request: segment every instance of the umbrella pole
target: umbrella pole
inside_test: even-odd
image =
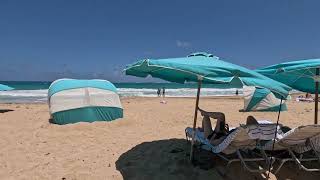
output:
[[[277,135],[279,123],[281,111],[282,109],[282,105],[283,97],[281,97],[280,105],[279,107],[277,120],[276,125],[276,130],[274,135],[272,147],[272,151],[271,152],[275,151],[274,150],[274,147]],[[272,164],[270,162],[273,160],[271,159],[272,157],[271,155],[270,158],[268,170],[267,179],[271,178],[270,177],[270,173]]]
[[[194,152],[194,144],[195,138],[196,128],[196,124],[198,112],[199,102],[200,93],[201,85],[202,83],[200,79],[198,82],[197,96],[196,101],[196,103],[194,115],[193,129],[192,140],[191,145],[190,156],[190,160],[192,163],[194,156],[193,158]]]
[[[315,111],[314,124],[317,124],[318,122],[318,96],[319,84],[318,80],[319,72],[319,68],[316,68],[316,72],[315,85]]]

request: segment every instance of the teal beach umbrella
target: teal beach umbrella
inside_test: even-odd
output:
[[[7,91],[15,89],[14,88],[1,84],[0,85],[0,91]]]
[[[288,92],[291,88],[283,84],[262,75],[256,72],[240,66],[220,60],[218,57],[205,53],[194,53],[187,57],[162,59],[147,59],[138,61],[135,63],[127,66],[125,70],[126,75],[131,75],[139,77],[145,77],[150,76],[173,82],[179,83],[192,82],[198,82],[198,87],[195,110],[193,127],[195,132],[201,85],[202,83],[211,84],[219,84],[224,85],[230,88],[241,88],[244,86],[252,86],[263,87],[271,90],[275,95],[284,99],[288,96]],[[193,159],[193,149],[194,139],[193,137],[192,142],[190,158]]]
[[[315,124],[317,124],[318,116],[318,94],[320,90],[319,85],[320,78],[319,73],[320,63],[320,59],[311,59],[307,60],[293,61],[269,66],[264,68],[258,69],[255,71],[275,80],[285,84],[297,90],[304,92],[315,93]]]

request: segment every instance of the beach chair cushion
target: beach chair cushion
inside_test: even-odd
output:
[[[248,135],[248,129],[247,129],[243,127],[238,127],[225,138],[220,144],[216,145],[212,145],[207,138],[204,137],[204,133],[199,131],[200,130],[196,129],[195,140],[203,144],[203,148],[211,151],[216,154],[222,152],[226,154],[230,154],[235,153],[237,149],[254,149],[256,144],[255,140],[250,138]],[[185,131],[186,131],[186,135],[190,138],[192,138],[193,128],[188,127]]]
[[[277,124],[269,122],[263,121],[257,121],[260,123],[257,125],[247,125],[248,130],[249,128],[248,135],[249,135],[251,139],[267,140],[271,140],[275,138],[274,137],[277,130],[277,135],[282,133],[280,126],[279,124],[277,128]]]

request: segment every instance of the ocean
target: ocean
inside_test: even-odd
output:
[[[168,83],[114,83],[118,90],[119,95],[122,97],[157,97],[157,89],[165,87],[166,91],[166,97],[196,97],[197,84],[193,83],[184,84]],[[0,103],[47,103],[47,93],[51,82],[39,82],[17,81],[0,81],[0,84],[4,84],[15,88],[15,90],[9,91],[0,91]],[[234,96],[237,89],[216,89],[213,85],[209,85],[203,84],[201,91],[201,96]],[[240,96],[242,94],[242,90],[240,88],[238,91]]]

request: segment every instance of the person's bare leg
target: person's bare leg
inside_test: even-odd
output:
[[[214,113],[213,116],[216,120],[217,119],[216,125],[214,131],[216,133],[218,133],[222,131],[222,128],[226,128],[224,127],[220,127],[225,125],[225,115],[223,113],[217,112],[218,113]],[[223,136],[219,138],[218,139],[214,137],[210,139],[210,143],[213,145],[215,145],[219,144],[224,140],[226,136]]]
[[[202,127],[204,130],[204,135],[206,138],[211,134],[213,133],[211,122],[209,116],[204,116],[203,119],[202,123]]]
[[[216,125],[214,131],[217,133],[221,131],[221,124],[226,124],[222,122],[225,122],[225,115],[223,113],[217,112],[218,113],[214,113],[213,116],[214,119],[217,119]]]

